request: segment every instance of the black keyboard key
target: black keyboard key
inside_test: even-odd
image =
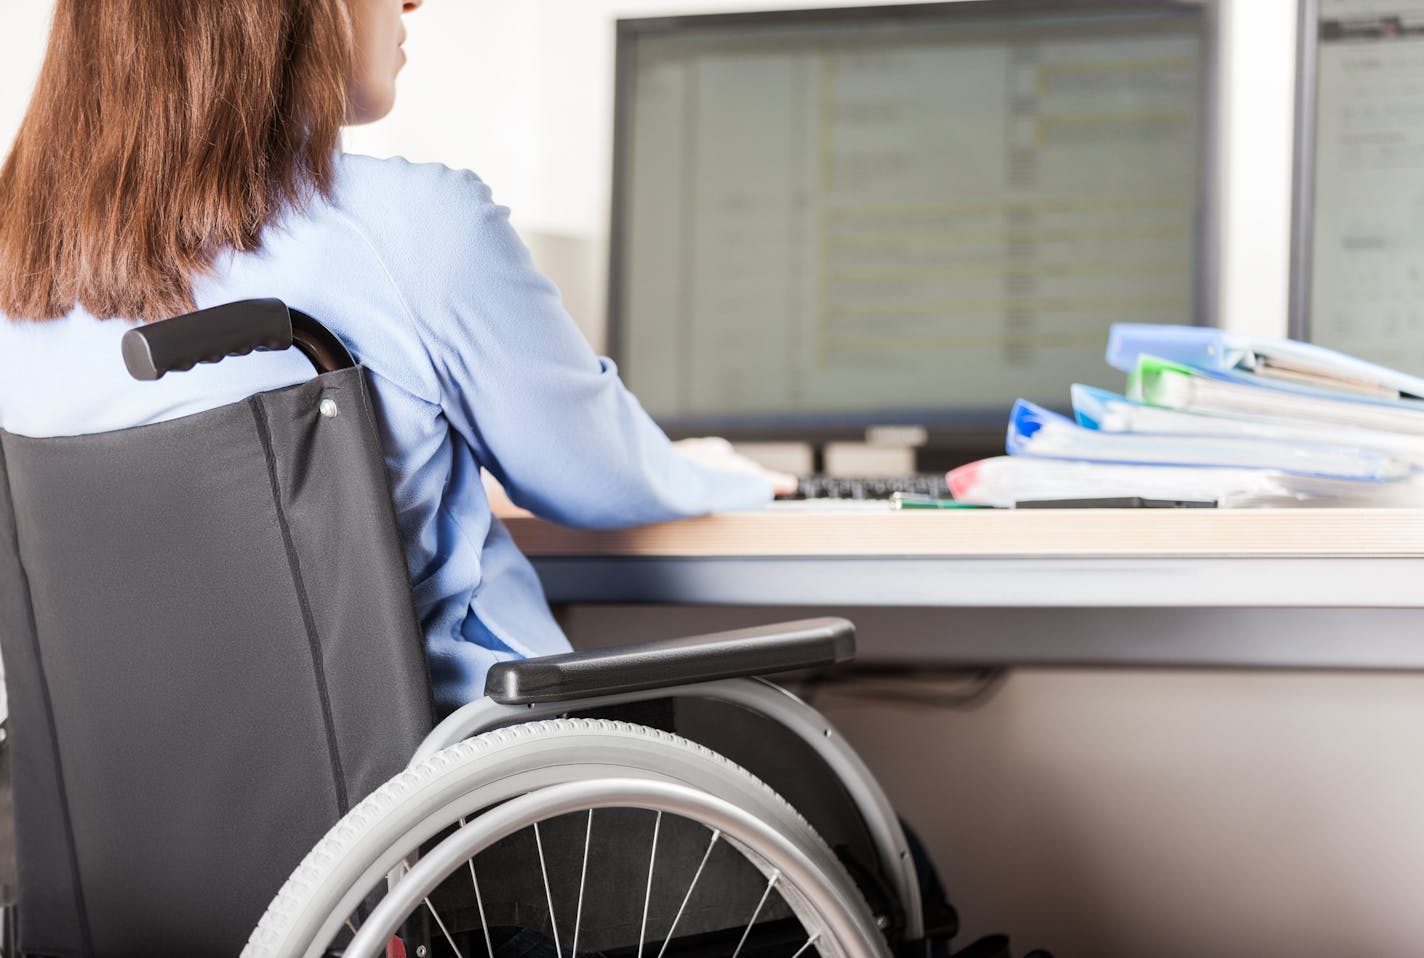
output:
[[[779,498],[801,500],[887,500],[897,492],[941,498],[949,498],[948,484],[942,474],[917,474],[897,477],[847,477],[809,476],[801,478],[796,492]]]

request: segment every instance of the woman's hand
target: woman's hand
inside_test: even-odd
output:
[[[794,493],[799,485],[795,476],[766,469],[752,460],[735,452],[731,443],[724,439],[715,437],[686,439],[673,443],[674,449],[686,458],[711,469],[755,475],[761,477],[770,484],[778,495]]]

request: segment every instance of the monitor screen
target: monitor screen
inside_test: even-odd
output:
[[[1208,255],[1214,19],[1208,6],[1178,0],[964,0],[942,3],[620,21],[609,344],[631,388],[669,432],[805,435],[884,423],[999,429],[1018,396],[1063,409],[1073,381],[1121,386],[1102,358],[1112,322],[1200,323],[1215,301]]]
[[[1405,0],[1308,0],[1301,4],[1291,335],[1419,374],[1424,374],[1424,2]]]

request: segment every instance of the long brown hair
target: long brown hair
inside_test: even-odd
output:
[[[154,320],[193,308],[192,281],[227,250],[258,249],[264,230],[285,211],[331,190],[354,55],[349,0],[58,0],[46,58],[18,137],[0,172],[0,312],[16,319],[42,320],[67,315],[78,303],[97,317]]]

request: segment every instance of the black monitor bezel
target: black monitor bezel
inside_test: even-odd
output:
[[[1316,112],[1318,93],[1319,0],[1298,0],[1292,183],[1292,213],[1287,336],[1293,339],[1310,342],[1311,299],[1315,190]]]
[[[625,370],[622,253],[626,236],[625,209],[631,130],[634,47],[642,37],[686,30],[711,30],[759,24],[780,26],[875,19],[997,19],[1022,14],[1115,14],[1174,9],[1199,12],[1202,48],[1201,176],[1196,217],[1196,252],[1193,267],[1194,323],[1216,325],[1219,284],[1219,20],[1217,0],[941,0],[934,2],[648,17],[618,19],[616,32],[612,181],[608,263],[606,344],[609,355]],[[795,413],[656,417],[661,427],[674,438],[714,433],[738,440],[798,440],[818,442],[863,438],[866,428],[883,425],[916,425],[928,429],[930,445],[951,448],[989,448],[1001,444],[1007,409],[957,410],[942,408],[912,408],[864,413]]]

